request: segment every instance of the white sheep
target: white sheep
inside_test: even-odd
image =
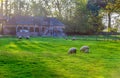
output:
[[[18,39],[22,39],[22,36],[18,36]]]
[[[29,39],[30,37],[31,36],[26,36],[26,39]]]
[[[68,50],[68,54],[76,54],[77,49],[73,47]]]
[[[87,46],[82,46],[80,49],[81,52],[89,53],[89,47]]]

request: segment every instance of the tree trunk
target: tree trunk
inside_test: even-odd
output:
[[[111,12],[108,12],[108,32],[111,32]]]
[[[5,3],[5,14],[7,17],[8,13],[8,0],[6,0]]]

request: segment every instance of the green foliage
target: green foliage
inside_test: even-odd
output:
[[[91,11],[92,11],[92,12],[95,17],[94,12],[95,14],[99,12],[97,11],[100,11],[101,6],[104,10],[104,12],[108,14],[108,31],[111,32],[115,29],[112,29],[111,22],[111,17],[112,13],[119,13],[120,11],[120,7],[119,3],[120,5],[120,0],[88,0],[87,8]]]
[[[76,0],[75,14],[74,14],[73,18],[70,19],[72,20],[67,21],[66,32],[76,33],[83,34],[93,34],[93,33],[102,31],[103,29],[102,18],[101,20],[102,16],[99,16],[101,15],[94,17],[96,16],[93,16],[89,10],[88,11],[86,4],[87,6],[87,0]]]
[[[87,27],[89,26],[87,24],[89,23],[87,23],[89,15],[89,13],[86,8],[86,2],[88,1],[84,0],[76,0],[75,4],[76,2],[75,6],[76,4],[74,16],[69,20],[68,19],[66,30],[66,32],[77,33],[86,33],[88,29]]]
[[[116,0],[113,2],[108,2],[107,7],[106,5],[106,10],[109,12],[119,12],[120,11],[120,7],[119,3],[120,5],[120,0]]]
[[[106,2],[108,2],[105,8],[105,11],[108,15],[108,30],[109,32],[113,32],[114,29],[112,29],[111,21],[112,23],[111,19],[113,19],[111,17],[112,13],[119,13],[120,11],[120,7],[119,3],[120,5],[120,0],[115,0],[114,2],[108,1]]]
[[[92,14],[92,15],[97,16],[98,16],[99,11],[101,7],[99,7],[101,6],[96,3],[89,1],[91,2],[88,1],[87,5],[86,5],[88,10],[90,10]]]
[[[98,33],[96,32],[101,32],[104,28],[104,26],[101,21],[102,21],[102,16],[96,16],[98,17],[90,16],[88,22],[90,26],[91,24],[91,29],[92,31]]]
[[[109,41],[111,42],[105,41],[88,41],[78,40],[74,41],[70,40],[66,40],[59,38],[60,39],[54,38],[32,38],[29,40],[24,40],[26,39],[20,40],[15,39],[17,38],[0,38],[0,78],[119,78],[120,76],[120,57],[119,59],[120,54],[119,49],[120,51],[119,44],[116,43],[118,42]],[[88,54],[81,53],[80,54],[79,49],[82,45],[86,45],[90,46],[90,53]],[[70,47],[76,47],[77,49],[77,54],[75,55],[68,55],[67,52]]]

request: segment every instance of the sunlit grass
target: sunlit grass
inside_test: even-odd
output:
[[[61,39],[63,38],[32,38],[29,40],[24,39],[20,40],[19,40],[15,38],[0,38],[0,78],[119,78],[120,76],[120,52],[119,53],[120,50],[119,45],[120,47],[119,41],[92,41],[86,40],[88,41],[82,40],[74,40],[76,41]],[[90,46],[90,53],[87,54],[79,52],[79,48],[83,45],[87,45]],[[76,47],[77,49],[77,54],[75,55],[68,55],[67,52],[70,47]]]

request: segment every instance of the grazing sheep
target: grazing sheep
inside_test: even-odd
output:
[[[18,36],[18,39],[22,39],[22,36]]]
[[[31,36],[26,36],[26,39],[29,39],[30,37]]]
[[[76,48],[73,47],[68,50],[68,54],[76,54],[76,50],[77,52]]]
[[[77,40],[76,37],[72,37],[72,40]]]
[[[87,46],[82,46],[80,49],[80,51],[87,53],[89,53],[89,47]]]
[[[68,40],[68,38],[66,37],[62,37],[66,40]]]

